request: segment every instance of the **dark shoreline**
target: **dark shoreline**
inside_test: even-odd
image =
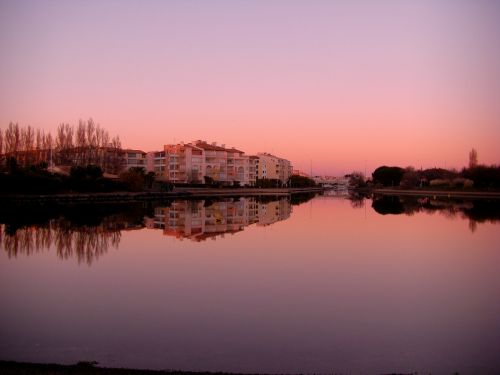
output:
[[[411,190],[389,189],[374,189],[371,191],[373,194],[384,195],[390,195],[394,196],[397,195],[414,196],[435,197],[463,198],[486,199],[500,199],[500,191],[469,191],[447,190]]]
[[[0,360],[0,371],[2,375],[94,375],[102,375],[106,374],[115,375],[202,375],[265,375],[268,373],[249,373],[219,372],[168,370],[158,370],[136,369],[99,367],[91,363],[83,362],[73,365],[47,364],[10,361]],[[410,375],[413,373],[404,373],[393,372],[389,373],[383,373],[387,375]]]
[[[0,360],[0,373],[3,375],[26,375],[30,374],[41,375],[101,375],[105,374],[116,375],[174,375],[178,374],[183,375],[234,375],[244,375],[241,373],[219,372],[198,372],[174,370],[158,370],[136,369],[99,367],[91,363],[84,362],[73,365],[49,364],[8,361],[4,361]],[[262,374],[244,374],[247,375],[264,375]]]
[[[66,202],[70,203],[79,202],[91,203],[96,202],[120,202],[143,201],[157,200],[178,199],[194,197],[200,198],[207,197],[229,197],[252,196],[284,196],[293,194],[323,192],[325,189],[321,187],[312,187],[308,188],[178,188],[173,191],[167,192],[155,192],[151,191],[133,192],[90,193],[41,194],[18,194],[0,195],[0,201],[19,202]]]

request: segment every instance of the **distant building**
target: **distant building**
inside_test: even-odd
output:
[[[304,177],[308,177],[309,179],[310,175],[297,169],[295,169],[292,171],[292,175]]]

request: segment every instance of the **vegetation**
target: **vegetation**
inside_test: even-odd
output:
[[[7,159],[14,158],[20,166],[27,167],[44,162],[52,166],[52,161],[58,165],[78,166],[97,165],[104,171],[117,174],[122,165],[123,157],[120,140],[118,136],[111,138],[106,130],[96,123],[92,118],[86,121],[80,120],[76,127],[66,123],[60,124],[55,136],[42,130],[33,128],[31,126],[23,127],[11,122],[5,131],[0,129],[0,165],[4,165]]]
[[[312,187],[316,186],[316,184],[314,180],[310,178],[303,176],[296,175],[292,175],[289,180],[289,186],[294,188],[303,187]]]
[[[363,188],[367,186],[367,182],[363,173],[361,172],[355,171],[350,174],[345,176],[349,178],[349,185],[350,187],[355,189],[359,189]]]
[[[399,187],[406,189],[424,188],[454,190],[472,189],[486,191],[500,190],[500,166],[496,165],[489,166],[478,164],[478,158],[476,149],[472,149],[469,155],[469,166],[459,171],[440,168],[433,168],[422,170],[417,170],[412,167],[403,168],[395,166],[390,167],[386,166],[382,166],[376,169],[372,174],[374,186],[383,187]]]
[[[279,179],[269,179],[265,178],[261,179],[257,178],[255,186],[259,188],[275,188],[282,187],[283,185]]]
[[[381,166],[374,171],[372,175],[375,184],[380,184],[383,186],[399,186],[400,183],[405,171],[404,169],[396,166]]]
[[[154,174],[145,172],[143,168],[132,169],[124,173],[117,179],[104,178],[102,168],[96,165],[78,166],[71,167],[68,175],[52,173],[47,169],[47,164],[44,162],[26,167],[19,166],[15,158],[9,158],[5,174],[0,172],[0,194],[43,194],[76,193],[110,192],[121,191],[140,191],[151,188],[154,182]]]

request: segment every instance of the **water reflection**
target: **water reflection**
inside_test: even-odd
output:
[[[167,202],[102,205],[22,207],[17,206],[5,207],[0,214],[0,244],[10,258],[42,252],[54,247],[57,255],[60,259],[76,258],[77,262],[90,265],[111,249],[119,247],[122,231],[142,229],[161,230],[165,236],[172,236],[178,239],[189,239],[196,242],[225,237],[242,231],[249,225],[266,226],[290,218],[292,206],[307,202],[316,194],[302,194],[289,197],[256,197],[190,200],[179,200]],[[478,223],[489,222],[500,222],[500,200],[461,200],[442,198],[438,199],[404,196],[374,196],[371,205],[374,211],[382,215],[393,214],[414,215],[418,213],[432,214],[437,212],[450,219],[460,218],[469,220],[469,227],[472,232],[476,230]],[[366,208],[365,203],[368,198],[364,196],[349,196],[352,208]]]
[[[445,197],[435,197],[431,198],[427,197],[397,196],[377,196],[373,198],[372,205],[373,209],[378,213],[382,215],[393,214],[403,214],[411,216],[417,213],[424,213],[433,214],[437,212],[446,217],[452,219],[460,218],[469,220],[469,228],[473,233],[477,228],[477,224],[487,222],[495,223],[500,221],[500,200],[493,200],[479,199],[475,200],[453,199]]]
[[[151,210],[147,205],[139,204],[129,204],[125,206],[114,204],[80,205],[60,205],[55,203],[46,205],[6,205],[0,215],[0,243],[10,259],[19,255],[30,255],[48,250],[53,246],[59,259],[76,258],[77,262],[90,265],[111,248],[118,248],[122,230],[144,229],[144,215]]]
[[[67,259],[75,257],[78,263],[86,263],[90,265],[102,255],[106,253],[110,248],[118,248],[121,235],[121,231],[114,226],[108,227],[102,225],[91,227],[71,227],[66,219],[53,220],[46,226],[30,226],[17,229],[12,235],[5,230],[5,225],[2,226],[3,238],[2,244],[9,258],[16,257],[20,254],[25,255],[29,255],[47,250],[54,246],[56,250],[57,256],[61,259]]]
[[[308,194],[296,196],[293,200],[288,197],[230,198],[222,199],[184,200],[156,203],[138,203],[123,205],[46,206],[40,207],[29,206],[23,207],[15,206],[7,207],[0,216],[0,243],[10,258],[20,255],[31,255],[54,247],[60,259],[76,258],[77,262],[90,265],[110,249],[119,247],[122,230],[160,229],[166,234],[180,239],[188,238],[194,241],[201,241],[211,238],[224,237],[225,234],[233,234],[243,230],[245,226],[255,224],[259,226],[270,225],[290,217],[292,204],[300,204],[315,196]]]
[[[235,200],[226,200],[214,202],[210,200],[182,200],[173,202],[169,207],[156,207],[154,219],[146,221],[148,228],[162,229],[165,235],[173,236],[179,239],[188,238],[194,241],[203,241],[209,238],[214,239],[219,236],[224,237],[225,234],[233,234],[243,230],[248,225],[255,224],[263,226],[272,224],[290,217],[291,211],[291,201],[287,198],[282,198],[278,200],[259,201],[254,198],[242,198]]]

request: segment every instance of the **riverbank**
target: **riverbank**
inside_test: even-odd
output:
[[[222,374],[231,375],[234,373],[210,372],[190,372],[171,370],[144,370],[136,369],[114,368],[99,367],[95,366],[91,363],[82,363],[74,365],[44,364],[7,361],[0,361],[0,373],[4,375],[80,375],[166,375],[210,375]]]
[[[180,199],[194,197],[198,198],[211,197],[228,197],[251,196],[281,196],[295,194],[321,192],[326,189],[319,187],[297,188],[183,188],[179,187],[172,191],[166,192],[149,191],[135,192],[88,193],[80,193],[46,194],[41,195],[33,194],[12,194],[0,196],[0,202],[4,201],[15,202],[66,202],[70,203],[79,202],[89,203],[108,202],[130,202],[173,199]]]
[[[384,195],[407,195],[412,196],[439,197],[462,198],[487,199],[500,199],[500,191],[493,192],[479,191],[468,191],[446,190],[420,190],[412,189],[414,190],[391,189],[373,189],[372,192],[373,194]]]

